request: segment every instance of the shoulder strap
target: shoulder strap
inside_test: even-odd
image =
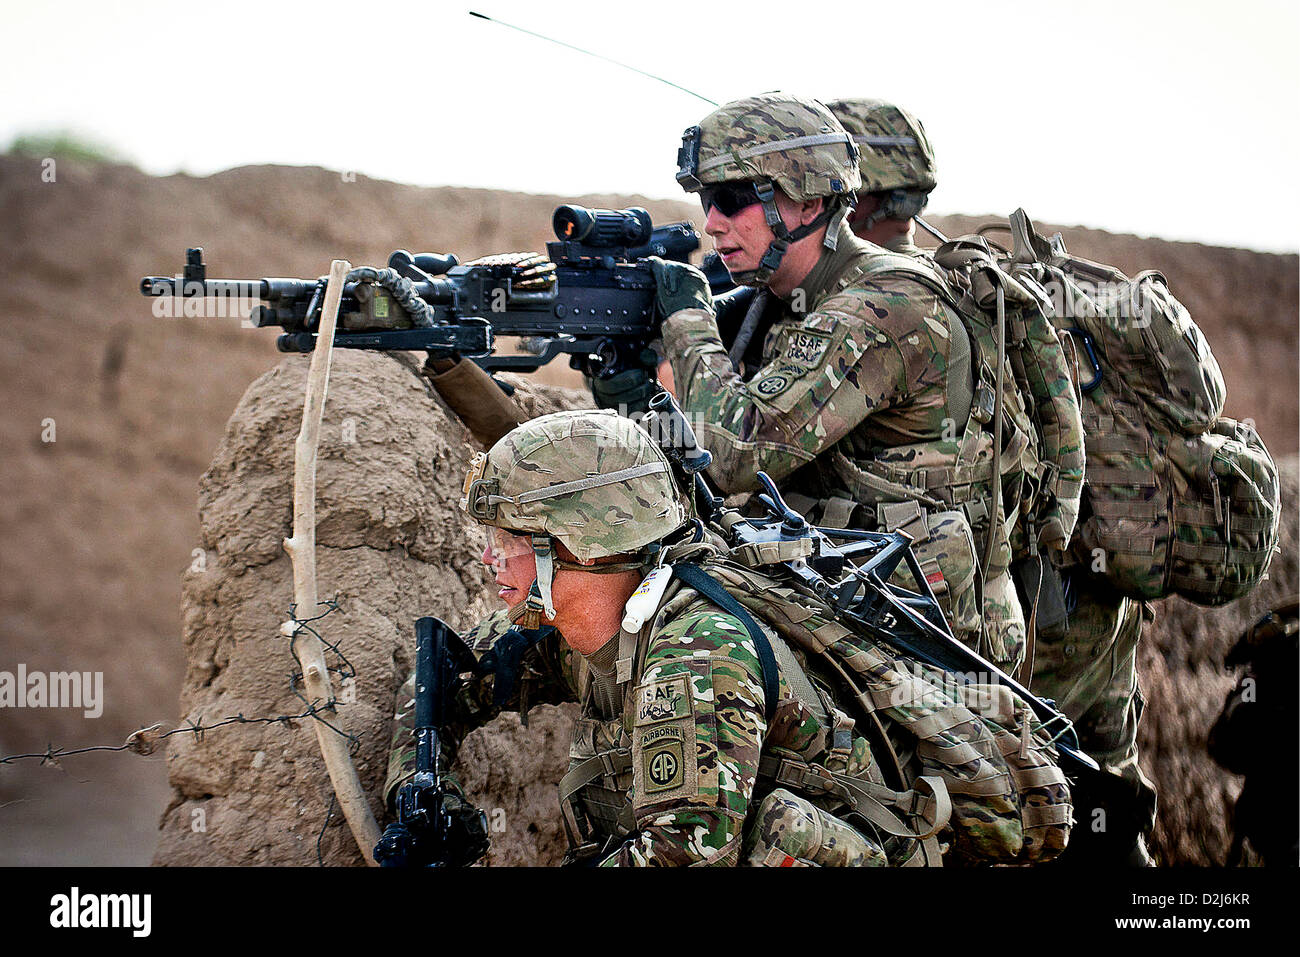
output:
[[[950,350],[946,381],[946,394],[948,411],[954,421],[964,423],[969,419],[973,400],[974,384],[977,374],[977,362],[972,350],[972,338],[966,327],[966,319],[953,292],[939,276],[923,262],[910,256],[892,253],[871,258],[861,269],[861,275],[873,277],[900,276],[914,280],[932,292],[950,309],[958,320],[950,325],[951,331]]]
[[[697,565],[690,563],[673,564],[673,574],[685,584],[740,621],[753,639],[761,666],[765,700],[765,717],[769,725],[775,715],[779,692],[779,674],[773,650],[766,635],[750,615],[724,588]]]

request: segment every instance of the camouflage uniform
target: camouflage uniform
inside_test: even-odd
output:
[[[1112,826],[1136,840],[1139,835],[1149,834],[1154,825],[1157,798],[1154,785],[1138,767],[1137,731],[1144,705],[1137,673],[1137,649],[1144,619],[1151,617],[1149,605],[1119,595],[1101,578],[1093,578],[1076,565],[1068,573],[1073,602],[1065,635],[1054,639],[1039,635],[1035,643],[1030,688],[1039,696],[1053,700],[1075,724],[1080,746],[1106,770],[1123,780],[1129,792],[1129,804],[1122,811],[1129,819]],[[1132,862],[1140,863],[1146,852],[1139,850]],[[1087,821],[1088,810],[1080,807],[1080,818]]]
[[[518,427],[473,460],[461,506],[480,521],[515,535],[530,534],[539,569],[522,617],[536,621],[516,630],[503,611],[478,626],[466,640],[480,661],[493,667],[461,687],[446,707],[443,757],[449,764],[463,736],[503,710],[525,711],[531,704],[578,701],[582,708],[571,747],[571,769],[559,785],[574,856],[611,865],[738,863],[747,820],[768,790],[758,784],[760,759],[775,749],[848,775],[880,780],[867,743],[834,708],[818,713],[789,687],[786,665],[778,668],[775,703],[769,709],[758,651],[744,623],[674,580],[637,632],[621,631],[586,657],[573,650],[554,629],[536,629],[541,618],[557,619],[542,561],[592,572],[631,564],[580,565],[558,559],[554,543],[562,543],[580,562],[615,557],[643,560],[648,553],[673,562],[681,549],[710,551],[706,543],[664,541],[685,528],[692,504],[678,490],[663,452],[636,424],[611,412],[576,411],[544,416]],[[401,693],[385,792],[388,802],[414,770],[412,679]],[[846,826],[826,831],[823,816],[829,807],[814,816],[840,863],[882,863],[888,858],[882,844]],[[790,806],[769,804],[750,847],[782,847],[781,823],[802,840],[809,829]],[[533,642],[518,655],[521,640]]]
[[[961,322],[933,291],[901,276],[870,277],[868,270],[889,259],[879,248],[858,239],[842,225],[835,250],[826,253],[799,289],[809,310],[798,315],[787,304],[766,336],[761,369],[746,382],[733,370],[710,313],[685,309],[666,319],[662,332],[683,409],[694,418],[701,443],[715,456],[708,476],[727,493],[757,489],[757,472],[764,469],[790,499],[814,502],[832,499],[876,506],[873,525],[888,530],[900,526],[917,540],[917,551],[956,635],[1006,670],[1014,670],[1024,653],[1024,622],[1005,563],[985,584],[985,596],[1005,612],[987,632],[987,646],[979,647],[981,616],[975,590],[976,538],[959,500],[924,517],[902,496],[874,493],[860,473],[876,474],[879,466],[906,473],[918,469],[975,468],[991,460],[991,440],[980,443],[950,406],[949,359],[952,327]],[[843,522],[823,509],[821,521]]]
[[[1084,570],[1093,558],[1076,545],[1072,552],[1081,563],[1070,572],[1072,606],[1067,632],[1058,638],[1036,637],[1029,685],[1036,694],[1056,701],[1061,710],[1074,721],[1082,749],[1132,787],[1135,831],[1149,832],[1154,822],[1155,790],[1137,765],[1137,728],[1143,705],[1136,672],[1137,646],[1144,616],[1150,615],[1149,607],[1120,595]],[[827,104],[864,149],[860,164],[865,188],[871,191],[914,189],[928,193],[937,183],[934,152],[919,120],[896,106],[877,100],[841,100]],[[913,245],[909,236],[901,235],[887,245],[892,251],[927,259],[929,254]],[[986,615],[1000,612],[988,606],[986,597]]]
[[[449,764],[462,737],[502,711],[524,710],[534,704],[578,701],[582,707],[571,746],[571,773],[601,763],[603,752],[611,768],[572,790],[563,809],[576,841],[605,865],[742,864],[742,836],[749,857],[756,846],[762,858],[790,842],[772,831],[789,826],[792,801],[767,800],[759,816],[759,799],[782,792],[758,784],[759,757],[780,749],[841,772],[874,780],[877,774],[867,741],[855,733],[847,750],[832,754],[832,735],[792,693],[782,668],[776,716],[767,724],[760,664],[752,641],[740,621],[706,601],[680,592],[675,609],[650,627],[638,650],[636,675],[622,695],[615,690],[611,663],[619,638],[587,659],[568,647],[555,632],[528,653],[518,686],[505,702],[494,703],[492,675],[466,684],[449,705],[443,738]],[[820,825],[831,832],[832,845],[817,863],[878,865],[887,863],[885,841],[866,836],[819,808]],[[414,773],[413,676],[400,693],[385,793],[389,806],[397,789]],[[466,640],[480,658],[499,642],[508,623],[500,612],[469,633]]]
[[[926,251],[915,245],[913,238],[909,233],[901,233],[883,243],[882,247],[892,252],[917,258],[923,258],[928,256]]]
[[[661,328],[679,399],[714,459],[708,475],[726,493],[756,491],[758,470],[766,471],[796,507],[815,506],[815,517],[824,523],[907,531],[917,542],[918,556],[956,635],[1003,668],[1014,671],[1024,654],[1024,621],[1009,574],[1010,548],[999,548],[982,585],[997,614],[982,615],[977,591],[977,542],[988,529],[992,437],[970,418],[970,342],[960,319],[933,289],[893,270],[917,270],[913,260],[857,239],[842,221],[832,217],[820,259],[779,309],[764,342],[761,368],[746,381],[734,369],[709,309],[687,308],[668,316]],[[843,158],[832,154],[838,143],[796,152],[775,153],[776,145],[806,131],[791,105],[802,101],[770,95],[729,103],[686,133],[678,178],[695,190],[732,179],[771,179],[797,201],[821,195],[834,207]],[[844,129],[817,103],[815,119],[826,130]],[[759,162],[745,153],[772,147]]]

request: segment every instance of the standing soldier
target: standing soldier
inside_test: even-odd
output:
[[[1006,509],[993,506],[993,431],[987,415],[972,414],[975,382],[968,331],[941,291],[944,282],[922,262],[858,240],[845,222],[860,182],[857,147],[841,123],[818,101],[766,93],[724,105],[684,134],[677,177],[685,189],[699,194],[716,250],[734,281],[757,288],[750,314],[770,322],[755,373],[745,379],[735,370],[746,350],[746,322],[729,354],[719,337],[707,284],[697,269],[668,261],[656,263],[663,337],[680,402],[715,459],[709,477],[727,493],[755,491],[758,470],[768,471],[790,501],[824,525],[907,531],[956,635],[1005,670],[1015,670],[1024,652],[1024,621],[1010,576]],[[1017,455],[1002,457],[1003,503],[1009,502],[1023,477]],[[982,600],[994,597],[1007,616],[982,613]],[[988,536],[994,538],[989,567],[980,568]]]
[[[1115,776],[1126,800],[1111,807],[1125,819],[1105,822],[1105,839],[1086,842],[1090,852],[1109,860],[1144,865],[1150,863],[1143,840],[1154,825],[1156,798],[1154,787],[1138,767],[1137,730],[1143,704],[1136,671],[1137,647],[1144,616],[1151,617],[1145,604],[1125,597],[1087,571],[1094,558],[1077,540],[1066,556],[1065,587],[1070,602],[1068,628],[1062,636],[1036,636],[1030,687],[1037,694],[1052,699],[1075,724],[1081,747]],[[928,255],[912,244],[913,222],[937,182],[934,152],[919,120],[894,104],[872,99],[843,99],[827,104],[862,148],[860,166],[864,187],[876,201],[861,202],[850,222],[859,236],[919,258]],[[1095,822],[1083,821],[1080,826],[1091,828]],[[1076,839],[1080,851],[1085,843]]]
[[[921,123],[915,116],[890,102],[868,99],[844,99],[827,102],[828,108],[853,136],[861,154],[859,163],[862,185],[857,206],[848,221],[856,236],[892,251],[914,256],[925,255],[914,243],[914,218],[923,211],[937,182],[934,152]]]

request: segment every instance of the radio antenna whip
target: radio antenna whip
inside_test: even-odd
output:
[[[468,11],[471,16],[501,25],[520,32],[573,50],[627,69],[649,78],[666,84],[716,107],[718,103],[680,85],[664,78],[602,55],[544,35],[488,16],[474,11]]]

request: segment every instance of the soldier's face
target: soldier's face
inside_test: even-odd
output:
[[[480,559],[494,572],[499,597],[510,610],[526,599],[536,578],[536,559],[530,536],[514,534],[489,525],[488,543]],[[585,576],[568,569],[557,569],[553,578],[552,599],[559,622],[567,609],[587,598],[584,589],[590,576]],[[561,547],[561,557],[572,562],[574,557]]]
[[[713,240],[716,251],[730,275],[757,270],[766,251],[776,236],[767,224],[762,204],[756,203],[736,210],[729,216],[723,213],[718,205],[711,206],[706,216],[705,231]],[[816,213],[804,216],[804,204],[791,199],[778,188],[775,192],[775,203],[779,214],[788,229],[793,229]],[[792,268],[784,259],[769,283],[774,289],[781,285],[781,277]]]
[[[516,535],[489,525],[488,543],[480,559],[493,570],[498,588],[498,595],[508,608],[513,608],[525,599],[536,577],[536,559],[529,536]]]
[[[710,208],[706,216],[705,231],[713,240],[716,251],[731,274],[750,272],[756,270],[766,250],[775,237],[772,231],[767,225],[761,204],[754,204],[741,208],[728,217],[715,205]],[[782,197],[778,197],[777,202],[779,211]]]

